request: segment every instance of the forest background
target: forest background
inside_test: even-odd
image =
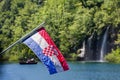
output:
[[[28,33],[36,27],[43,22],[45,22],[45,27],[47,31],[54,41],[66,59],[71,60],[76,60],[77,54],[77,50],[80,49],[84,40],[93,34],[93,32],[97,32],[97,35],[101,35],[104,29],[110,25],[111,29],[111,34],[110,36],[111,42],[114,46],[111,50],[110,54],[106,56],[106,60],[110,61],[111,62],[115,62],[119,63],[120,61],[120,0],[0,0],[0,52],[16,41],[23,36]],[[29,57],[29,58],[34,56],[36,59],[36,57],[33,53],[29,48],[22,44],[18,44],[12,48],[3,55],[2,55],[0,59],[3,60],[13,61],[17,61],[21,58],[25,57]]]

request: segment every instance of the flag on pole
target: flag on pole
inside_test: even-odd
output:
[[[53,41],[49,35],[43,27],[39,29],[38,29],[36,33],[35,33],[25,40],[22,42],[25,44],[34,52],[41,61],[41,62],[45,64],[48,69],[50,74],[52,74],[64,71],[69,70],[68,64],[67,63],[65,59],[59,49],[58,49]]]

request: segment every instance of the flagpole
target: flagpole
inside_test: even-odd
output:
[[[22,42],[33,34],[35,33],[33,32],[36,32],[39,28],[43,27],[43,26],[45,22],[42,23],[38,26],[35,28],[30,32],[24,36],[22,37],[18,40],[12,44],[7,48],[0,53],[0,56],[2,54],[17,44]]]

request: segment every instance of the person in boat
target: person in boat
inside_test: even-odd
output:
[[[33,58],[29,59],[26,61],[26,63],[35,62],[35,59]]]

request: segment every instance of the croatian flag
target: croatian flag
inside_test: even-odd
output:
[[[23,43],[27,45],[37,56],[41,61],[41,62],[45,64],[48,69],[50,74],[52,74],[64,71],[69,70],[68,64],[67,63],[63,56],[59,50],[56,46],[55,44],[49,35],[43,27],[41,28],[40,29],[35,32],[37,33],[35,33],[24,41]]]

